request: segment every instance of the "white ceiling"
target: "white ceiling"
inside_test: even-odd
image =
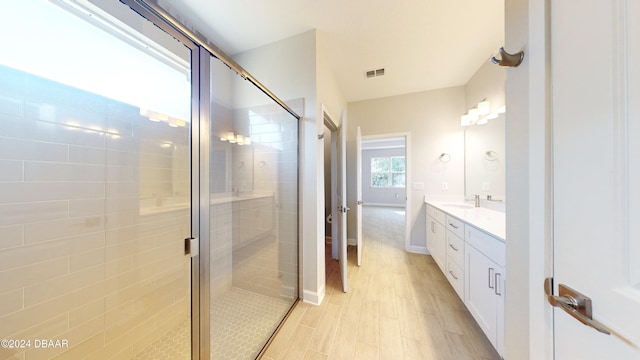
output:
[[[502,44],[504,37],[504,0],[249,0],[170,0],[171,5],[196,28],[227,54],[231,55],[287,38],[316,28],[338,83],[347,101],[362,100],[455,86],[464,85],[478,69]],[[365,78],[363,71],[385,67],[385,76],[369,79]]]

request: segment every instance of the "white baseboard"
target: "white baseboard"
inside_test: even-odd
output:
[[[407,247],[406,250],[407,251],[411,253],[426,254],[428,254],[427,248],[426,247],[418,246],[413,246],[411,245]]]
[[[320,289],[319,288],[317,292],[306,290],[303,291],[303,302],[313,305],[320,306],[324,298],[325,294],[325,285],[323,284]]]
[[[357,244],[357,240],[352,238],[348,238],[347,241],[347,245],[354,246],[358,245]]]

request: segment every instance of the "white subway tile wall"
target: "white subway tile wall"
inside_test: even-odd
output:
[[[38,349],[34,347],[23,349],[0,348],[0,358],[31,359],[110,359],[131,358],[159,338],[190,319],[190,259],[184,256],[183,239],[190,235],[190,189],[189,128],[154,122],[140,115],[137,108],[5,67],[0,65],[0,147],[0,339],[41,339],[68,340],[69,347]]]

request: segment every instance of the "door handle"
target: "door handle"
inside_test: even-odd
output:
[[[492,280],[494,277],[494,269],[492,268],[488,268],[488,286],[489,288],[494,289],[494,285],[492,284]]]
[[[593,328],[598,331],[607,335],[611,334],[610,330],[608,329],[602,324],[593,319],[592,314],[592,307],[590,298],[563,284],[559,284],[559,296],[552,295],[553,287],[552,278],[546,278],[544,284],[548,302],[553,306],[560,308],[585,325]]]

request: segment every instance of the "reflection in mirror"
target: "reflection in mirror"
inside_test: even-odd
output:
[[[486,124],[469,126],[465,128],[465,197],[471,197],[479,193],[481,198],[501,201],[505,202],[505,114],[501,113],[498,118],[491,120]]]

